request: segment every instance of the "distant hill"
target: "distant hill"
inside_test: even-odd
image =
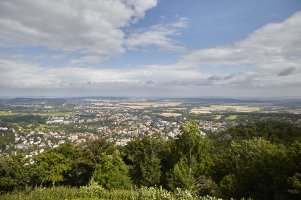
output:
[[[61,98],[15,98],[13,99],[12,99],[5,101],[5,104],[16,105],[21,105],[38,104],[54,105],[58,105],[63,104],[67,102],[65,99]]]
[[[155,102],[170,101],[186,103],[191,104],[219,104],[223,103],[230,104],[253,104],[270,103],[274,105],[294,107],[297,106],[301,106],[301,98],[283,99],[245,99],[233,98],[211,97],[206,97],[184,98],[143,98],[121,97],[97,96],[91,96],[89,97],[75,97],[53,98],[44,97],[34,98],[24,97],[20,98],[2,99],[0,97],[0,104],[20,105],[39,104],[54,105],[58,105],[66,103],[71,103],[75,104],[82,103],[86,103],[92,100],[104,101],[115,102],[137,102],[141,101],[150,102]]]

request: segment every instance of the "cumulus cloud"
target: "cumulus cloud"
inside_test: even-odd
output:
[[[282,22],[268,24],[252,33],[244,39],[231,44],[207,49],[192,50],[189,54],[186,49],[171,38],[179,34],[181,29],[187,27],[188,21],[185,17],[175,22],[155,25],[148,28],[127,34],[123,30],[144,17],[146,11],[156,6],[157,0],[127,0],[85,1],[81,0],[75,1],[60,0],[54,1],[49,0],[39,1],[29,0],[25,1],[9,0],[1,0],[0,5],[0,45],[12,45],[21,43],[32,46],[42,46],[50,49],[74,53],[78,59],[74,59],[63,67],[46,67],[41,64],[21,62],[11,57],[0,56],[0,94],[7,94],[11,91],[32,91],[36,90],[38,95],[47,94],[52,90],[54,94],[71,95],[163,95],[180,96],[223,95],[228,96],[243,93],[247,95],[280,95],[294,95],[301,85],[301,11]],[[98,62],[113,56],[119,55],[130,49],[153,47],[165,50],[182,52],[182,55],[178,62],[167,65],[143,65],[139,67],[117,68],[104,67],[98,69],[78,64]],[[245,67],[247,70],[220,70],[230,66],[236,68]]]
[[[251,94],[263,92],[259,95],[296,95],[295,90],[301,87],[301,36],[301,12],[298,12],[282,22],[268,24],[257,30],[252,33],[244,39],[231,44],[212,48],[195,50],[189,53],[183,55],[175,65],[183,70],[192,69],[197,69],[201,71],[209,71],[206,83],[202,80],[198,82],[203,84],[208,83],[209,85],[225,89],[225,91],[237,90],[236,93],[249,91],[247,93]],[[233,73],[225,73],[229,67],[232,68]],[[239,68],[243,68],[239,74]],[[291,77],[287,78],[288,74]]]
[[[0,38],[11,44],[19,43],[31,46],[42,46],[50,49],[61,50],[66,52],[75,51],[84,57],[84,61],[101,61],[109,57],[123,53],[124,51],[125,34],[123,29],[143,18],[146,11],[157,5],[157,0],[97,0],[91,1],[79,0],[75,1],[69,0],[55,0],[57,1],[47,0],[38,1],[32,0],[23,1],[17,0],[2,0],[0,3]]]
[[[280,69],[284,66],[299,67],[301,60],[301,12],[298,12],[282,22],[268,24],[252,33],[246,38],[233,44],[221,46],[213,48],[197,50],[182,56],[177,65],[186,66],[202,67],[207,66],[253,66],[266,69]]]
[[[140,68],[120,69],[113,69],[105,68],[101,69],[93,68],[76,67],[48,68],[33,64],[28,64],[12,61],[0,59],[0,92],[3,94],[13,91],[18,91],[19,94],[26,91],[26,94],[36,91],[35,95],[48,94],[52,91],[54,95],[73,95],[77,96],[86,95],[131,95],[150,96],[154,95],[175,96],[182,96],[217,95],[231,96],[233,93],[238,94],[243,91],[248,91],[248,95],[258,94],[258,91],[265,90],[276,92],[285,87],[281,95],[289,94],[301,85],[300,74],[292,74],[292,79],[286,79],[285,76],[278,77],[268,73],[253,72],[221,74],[209,73],[204,73],[194,68],[189,68],[183,71],[182,67],[177,67],[173,65],[155,65],[141,66]],[[254,89],[255,93],[250,92]]]

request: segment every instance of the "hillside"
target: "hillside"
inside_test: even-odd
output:
[[[100,197],[104,199],[162,199],[164,195],[169,199],[203,199],[207,195],[225,199],[232,198],[238,199],[242,198],[263,199],[298,199],[301,194],[300,186],[301,180],[301,155],[300,128],[286,122],[277,122],[256,123],[241,127],[234,127],[220,133],[219,137],[205,137],[199,134],[200,130],[195,121],[189,121],[182,125],[180,129],[181,133],[174,139],[167,140],[157,135],[147,136],[130,141],[125,147],[117,146],[103,138],[92,142],[83,147],[66,144],[40,154],[31,159],[27,159],[21,154],[0,157],[0,190],[4,199],[37,199],[44,195],[51,199],[65,198],[70,199],[96,199]],[[179,193],[183,192],[184,198],[179,198]],[[32,190],[28,188],[40,186]],[[5,194],[5,193],[15,191],[11,194]],[[56,191],[63,191],[55,195]]]

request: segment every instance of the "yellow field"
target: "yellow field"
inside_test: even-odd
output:
[[[194,108],[189,112],[196,114],[207,114],[212,112],[208,109],[207,110],[204,106],[204,108]]]
[[[235,112],[253,112],[260,111],[260,107],[256,106],[252,106],[238,105],[212,105],[208,107],[196,107],[191,110],[191,113],[198,114],[204,114],[214,112],[234,111]]]
[[[181,114],[179,113],[161,113],[159,114],[165,117],[174,117],[181,116]]]
[[[297,114],[301,114],[301,109],[292,109],[287,111],[290,113]]]
[[[121,105],[124,107],[132,109],[144,109],[149,107],[151,106],[143,105]]]
[[[214,106],[210,106],[216,111],[228,111],[245,112],[252,112],[259,111],[260,109],[259,107],[251,106],[244,106],[238,105],[240,106],[224,105],[212,105]]]
[[[216,115],[215,114],[214,119],[217,120],[221,119],[222,116],[220,115]]]
[[[180,105],[182,103],[176,102],[131,102],[127,103],[121,103],[118,105],[123,106],[128,108],[137,109],[143,109],[151,107],[171,107]]]

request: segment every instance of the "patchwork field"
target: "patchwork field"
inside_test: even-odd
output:
[[[180,102],[131,102],[127,103],[122,103],[118,104],[118,105],[129,108],[134,109],[143,109],[151,107],[172,107],[177,106],[181,104]]]
[[[190,112],[194,114],[206,114],[211,113],[211,110],[206,108],[193,108],[193,110],[192,108]]]
[[[240,112],[257,112],[261,110],[262,109],[258,106],[237,105],[209,105],[211,106],[198,107],[192,108],[190,112],[196,114],[205,114],[215,112],[223,112],[227,111]]]

